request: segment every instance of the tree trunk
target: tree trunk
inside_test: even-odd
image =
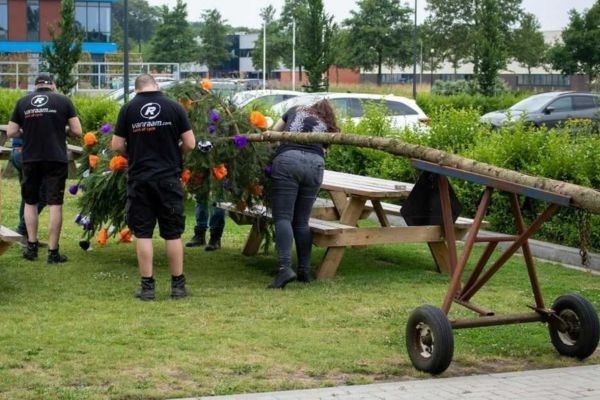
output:
[[[393,154],[422,160],[490,177],[571,197],[572,205],[595,214],[600,214],[600,191],[590,188],[538,176],[532,176],[511,170],[480,162],[436,149],[404,142],[396,139],[375,137],[351,134],[294,133],[267,131],[260,134],[252,134],[247,136],[250,142],[271,142],[284,141],[302,143],[344,144],[381,150]]]

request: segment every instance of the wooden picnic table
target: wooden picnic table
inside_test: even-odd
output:
[[[450,263],[442,226],[411,226],[391,224],[388,215],[400,215],[401,206],[385,202],[385,200],[406,199],[413,188],[413,184],[326,170],[321,188],[332,200],[333,206],[315,206],[310,223],[314,245],[327,248],[318,268],[317,276],[320,280],[334,277],[348,246],[365,246],[377,244],[392,244],[414,242],[427,243],[439,271],[450,272]],[[258,252],[264,231],[261,226],[265,218],[270,219],[270,215],[264,207],[258,207],[251,210],[237,210],[233,204],[221,203],[220,207],[228,210],[236,222],[243,224],[253,224],[243,251],[244,255],[253,255]],[[471,225],[472,220],[461,218],[454,225],[454,233],[456,237],[462,237]],[[360,226],[358,221],[369,216],[373,211],[376,216],[380,226]]]

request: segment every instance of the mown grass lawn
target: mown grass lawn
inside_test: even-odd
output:
[[[283,291],[266,290],[277,265],[273,254],[248,258],[239,254],[248,229],[228,221],[221,251],[208,253],[198,248],[185,250],[185,271],[193,296],[180,301],[169,301],[169,276],[160,239],[155,242],[155,270],[158,300],[147,304],[131,297],[139,282],[133,244],[118,244],[112,239],[105,248],[95,245],[89,253],[79,249],[80,228],[72,222],[77,212],[76,197],[67,194],[61,249],[71,258],[67,264],[47,266],[43,248],[39,262],[24,261],[16,244],[0,257],[0,399],[154,399],[303,388],[409,379],[432,379],[412,368],[404,346],[404,332],[408,314],[422,303],[440,306],[448,284],[448,277],[435,272],[426,245],[380,246],[347,250],[336,280],[305,285],[293,282]],[[545,325],[537,323],[454,331],[456,356],[444,376],[600,363],[600,350],[583,362],[559,356],[552,346]],[[522,258],[516,257],[473,300],[499,312],[523,312],[533,302]],[[539,261],[537,270],[548,307],[561,293],[578,292],[600,307],[600,277]],[[16,227],[19,193],[16,179],[2,180],[2,225]],[[193,202],[188,202],[186,239],[193,230]],[[41,238],[46,239],[47,211],[42,214]],[[450,316],[471,315],[467,310],[454,306]],[[315,265],[322,255],[322,249],[314,250]]]

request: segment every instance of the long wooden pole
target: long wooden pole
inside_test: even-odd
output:
[[[343,144],[382,150],[392,154],[418,159],[483,175],[559,194],[570,196],[572,200],[572,206],[600,215],[600,191],[591,188],[543,177],[527,175],[519,172],[495,166],[439,150],[424,146],[407,143],[394,138],[375,137],[352,134],[295,133],[267,131],[260,134],[253,134],[247,135],[248,140],[254,142],[273,142],[284,141],[300,143]]]

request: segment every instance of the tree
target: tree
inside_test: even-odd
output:
[[[520,28],[515,29],[511,46],[513,58],[523,66],[527,68],[529,77],[531,75],[531,69],[540,66],[544,63],[548,46],[544,41],[544,37],[540,29],[541,27],[537,19],[534,15],[526,13],[521,20]]]
[[[41,55],[42,59],[47,63],[48,71],[55,75],[55,83],[59,91],[63,93],[68,93],[76,86],[77,82],[75,76],[72,72],[74,67],[78,62],[82,52],[82,43],[84,38],[84,34],[77,26],[75,18],[75,7],[74,0],[61,0],[61,17],[58,23],[58,33],[54,25],[48,28],[52,44],[43,48]]]
[[[232,57],[230,51],[231,43],[227,36],[228,30],[222,17],[218,10],[213,9],[203,11],[201,19],[202,25],[199,30],[200,46],[199,61],[207,65],[209,71],[209,75],[213,73],[216,67],[226,62]]]
[[[401,6],[398,0],[358,0],[358,11],[351,11],[351,17],[343,21],[349,30],[349,41],[352,45],[349,50],[354,64],[367,69],[377,68],[377,84],[381,86],[382,76],[382,65],[389,64],[404,66],[412,64],[412,39],[413,25],[409,19],[413,11],[409,7]]]
[[[159,7],[150,6],[147,0],[128,0],[128,29],[130,38],[134,39],[138,44],[138,51],[141,53],[143,43],[149,41],[152,37],[160,21],[158,14],[161,12]],[[113,39],[122,49],[123,37],[124,4],[122,0],[120,0],[113,5]]]
[[[496,0],[481,0],[479,7],[478,14],[480,22],[477,33],[478,43],[474,52],[474,57],[476,69],[476,77],[479,87],[480,92],[487,96],[492,96],[496,94],[496,83],[499,71],[506,66],[507,52],[506,42],[503,38],[502,23]]]
[[[265,76],[269,76],[273,70],[279,66],[284,52],[285,42],[282,36],[282,31],[280,23],[274,19],[276,10],[271,4],[265,8],[261,9],[260,15],[263,22],[263,27],[266,23],[266,57]],[[253,65],[256,70],[263,70],[263,32],[261,28],[252,53],[252,59]]]
[[[322,77],[328,70],[332,63],[331,44],[333,27],[332,18],[324,12],[322,0],[308,0],[306,11],[298,23],[298,34],[299,40],[298,47],[303,56],[303,64],[307,74],[308,80],[308,92],[314,92],[321,91],[327,88],[328,84]]]
[[[159,9],[160,13],[160,18],[162,22],[158,27],[155,34],[151,40],[151,61],[158,62],[180,63],[187,62],[196,61],[198,57],[198,46],[194,39],[189,23],[186,21],[187,15],[186,5],[182,0],[178,0],[172,12],[169,10],[168,6],[163,6]]]
[[[445,57],[457,65],[458,60],[472,61],[474,65],[474,73],[478,74],[479,63],[478,56],[482,29],[490,29],[481,27],[486,23],[484,13],[485,9],[490,7],[486,0],[427,0],[427,9],[430,13],[427,23],[434,27],[433,43],[436,53],[445,54]],[[522,0],[496,0],[494,6],[498,13],[493,17],[497,22],[501,34],[498,38],[500,46],[504,46],[510,38],[510,29],[518,20],[522,13],[521,6]]]
[[[563,74],[570,75],[582,73],[586,75],[588,79],[590,88],[600,75],[600,1],[597,1],[590,9],[585,11],[580,14],[573,9],[570,13],[570,20],[569,25],[561,32],[562,43],[558,43],[553,46],[549,53],[549,58],[554,69],[562,71]]]

